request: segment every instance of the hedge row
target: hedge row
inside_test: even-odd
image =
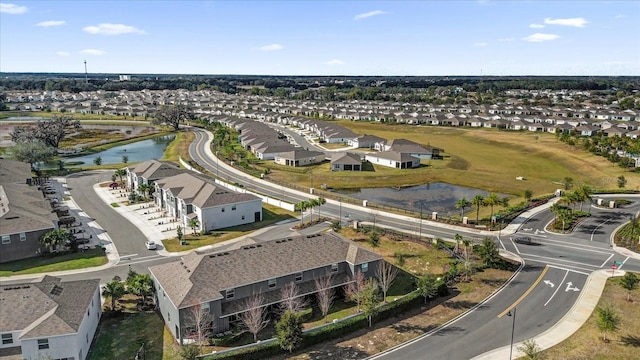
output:
[[[303,333],[303,340],[298,348],[305,348],[326,341],[327,339],[338,338],[345,335],[368,326],[367,319],[362,313],[343,321],[335,323],[313,330]],[[221,359],[230,360],[257,359],[264,358],[276,355],[280,355],[286,353],[280,347],[278,341],[240,349],[226,353],[209,355],[201,358],[207,360]],[[425,299],[417,292],[413,292],[397,300],[381,305],[373,319],[374,323],[401,314],[406,311],[421,305]],[[443,291],[439,288],[441,295],[446,295],[447,291]]]

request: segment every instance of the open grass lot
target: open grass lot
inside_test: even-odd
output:
[[[190,159],[189,152],[189,146],[194,139],[196,135],[192,132],[176,132],[176,138],[166,147],[163,157],[162,161],[172,161],[177,163],[180,157],[186,161]]]
[[[173,252],[177,252],[189,250],[204,246],[218,243],[245,235],[264,227],[268,226],[277,222],[295,217],[295,214],[280,208],[274,206],[263,204],[263,221],[244,225],[226,228],[221,231],[214,231],[207,235],[200,235],[194,236],[190,229],[185,229],[183,240],[187,240],[187,245],[181,245],[177,238],[167,240],[163,240],[163,245],[167,251]]]
[[[555,192],[564,177],[572,177],[576,184],[585,183],[595,188],[613,189],[617,187],[615,178],[624,173],[628,180],[627,189],[640,189],[640,177],[624,171],[605,159],[560,142],[553,134],[524,132],[504,131],[493,129],[471,129],[440,127],[400,125],[388,125],[376,123],[341,121],[335,121],[340,125],[350,129],[359,134],[376,135],[387,139],[404,138],[426,145],[438,147],[445,150],[443,160],[422,161],[424,166],[416,169],[401,170],[377,166],[374,171],[352,172],[331,172],[328,162],[318,166],[305,168],[304,174],[273,171],[268,177],[309,187],[310,173],[312,169],[314,185],[324,183],[333,188],[406,186],[437,182],[443,182],[502,193],[522,195],[526,189],[532,189],[534,196]],[[524,176],[525,181],[517,181],[516,176]]]
[[[608,280],[598,305],[609,304],[621,319],[618,333],[607,333],[607,338],[611,342],[605,343],[602,339],[602,335],[597,326],[597,315],[596,310],[584,325],[568,339],[558,345],[541,353],[548,359],[578,360],[589,359],[640,359],[640,290],[636,289],[632,294],[632,302],[627,302],[627,292],[619,285],[620,277]]]
[[[21,260],[0,264],[0,277],[7,276],[31,274],[69,270],[79,269],[98,266],[106,264],[108,260],[101,249],[91,249],[84,252],[73,253],[55,256],[42,256]]]

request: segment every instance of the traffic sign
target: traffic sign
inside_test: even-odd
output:
[[[616,266],[615,264],[611,266],[612,270],[616,270],[617,268],[617,264]]]
[[[624,263],[620,261],[614,261],[614,264],[618,266],[622,265]]]

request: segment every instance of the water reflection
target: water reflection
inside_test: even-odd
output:
[[[337,192],[352,197],[368,201],[372,203],[420,212],[422,203],[422,211],[426,214],[433,212],[448,216],[452,215],[459,214],[459,210],[455,208],[455,203],[463,197],[470,201],[474,197],[479,194],[483,196],[489,195],[488,191],[443,183],[433,183],[422,185],[398,189],[394,188],[364,188],[354,191],[346,190]],[[501,198],[508,195],[503,194],[498,194]],[[465,210],[469,211],[469,207]]]

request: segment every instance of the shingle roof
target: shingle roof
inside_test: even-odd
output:
[[[307,236],[298,236],[287,239],[262,242],[236,250],[214,254],[201,255],[193,253],[187,255],[180,261],[151,267],[150,271],[160,284],[171,301],[179,308],[188,306],[195,301],[203,302],[222,298],[221,291],[246,285],[285,275],[346,261],[356,264],[382,259],[380,255],[359,247],[354,243],[344,239],[333,233],[325,233]]]
[[[368,154],[366,155],[368,156],[377,157],[383,159],[391,160],[401,162],[415,161],[417,158],[407,153],[402,153],[394,151],[384,151],[380,152]]]
[[[332,154],[331,164],[345,164],[358,165],[362,163],[362,161],[360,155],[355,154],[346,152],[339,152],[341,153],[336,153]]]
[[[58,277],[46,276],[39,282],[0,286],[0,332],[23,331],[20,339],[52,336],[77,332],[99,286],[99,279],[94,279],[64,282]]]
[[[322,152],[298,149],[296,150],[286,152],[278,153],[277,156],[283,158],[296,160],[309,158],[324,155],[324,153]]]

